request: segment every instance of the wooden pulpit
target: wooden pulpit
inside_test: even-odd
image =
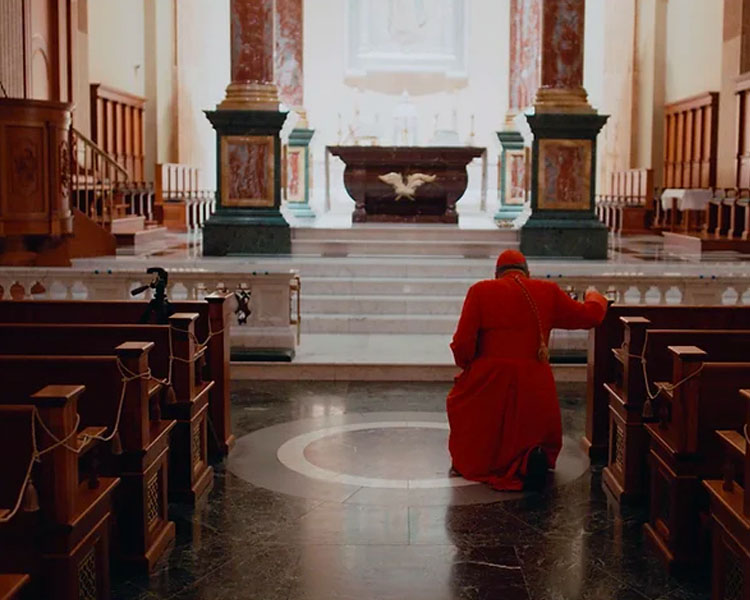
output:
[[[0,264],[38,264],[37,258],[40,253],[47,252],[73,231],[73,219],[70,207],[71,171],[70,129],[72,105],[59,102],[6,98],[0,100]]]

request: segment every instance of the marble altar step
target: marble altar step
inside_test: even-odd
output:
[[[458,372],[453,362],[449,347],[450,335],[400,333],[402,334],[312,334],[304,335],[293,362],[231,362],[231,376],[233,380],[245,379],[253,380],[406,381],[440,381],[451,382]],[[557,381],[585,381],[587,367],[583,364],[557,364],[553,363],[553,371]]]
[[[435,295],[354,295],[316,294],[304,293],[301,299],[301,309],[304,316],[310,314],[354,314],[377,315],[400,315],[406,318],[412,315],[451,315],[455,318],[460,312],[463,302],[464,296]]]
[[[519,244],[515,241],[477,241],[453,240],[441,241],[419,240],[352,240],[331,238],[327,240],[292,240],[292,252],[294,256],[309,255],[332,257],[345,256],[371,256],[382,255],[405,256],[444,256],[475,257],[488,257],[495,256],[506,249],[517,249]]]
[[[305,279],[304,284],[305,295],[354,295],[358,296],[377,295],[395,296],[402,295],[431,295],[464,296],[469,287],[476,282],[478,278],[417,278],[377,277],[347,278],[335,277],[311,277]]]
[[[391,225],[357,224],[347,228],[333,228],[297,227],[292,229],[292,240],[327,240],[332,238],[351,241],[370,240],[432,241],[462,241],[507,242],[518,241],[518,232],[495,227],[484,229],[475,228],[469,229],[464,229],[451,225]]]
[[[335,313],[310,313],[302,312],[302,334],[313,333],[325,334],[344,333],[369,334],[377,333],[384,334],[452,334],[457,322],[457,314],[411,314]]]
[[[519,240],[517,231],[494,229],[463,229],[453,226],[425,226],[403,225],[384,226],[372,225],[360,225],[345,229],[321,228],[292,228],[292,253],[297,256],[424,256],[491,257],[508,248],[518,248]]]

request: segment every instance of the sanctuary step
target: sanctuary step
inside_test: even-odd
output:
[[[453,381],[459,370],[454,364],[450,349],[451,334],[407,333],[388,333],[377,332],[368,334],[347,333],[341,334],[304,334],[293,362],[232,362],[231,372],[233,380],[310,380],[333,381]],[[557,381],[585,381],[587,365],[561,362],[556,362],[553,352],[553,371]]]
[[[403,225],[383,226],[361,225],[345,229],[313,228],[296,228],[292,230],[292,254],[297,255],[342,256],[371,256],[388,255],[411,256],[446,256],[491,257],[508,248],[518,249],[519,244],[518,233],[512,230],[488,229],[463,229],[453,226],[413,226]]]

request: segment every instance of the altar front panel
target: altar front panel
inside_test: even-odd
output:
[[[443,223],[454,224],[458,222],[456,203],[464,194],[468,183],[467,166],[473,159],[482,156],[486,149],[474,147],[390,147],[368,146],[333,146],[328,149],[332,154],[341,158],[345,164],[344,183],[347,191],[355,202],[355,209],[352,216],[353,222]]]

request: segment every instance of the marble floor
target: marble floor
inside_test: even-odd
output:
[[[502,494],[448,475],[444,402],[448,383],[315,382],[233,382],[233,424],[239,441],[228,462],[216,466],[215,486],[199,508],[171,504],[170,512],[177,525],[177,540],[150,578],[114,573],[113,596],[116,600],[178,599],[223,600],[233,599],[298,600],[371,599],[375,600],[506,599],[636,599],[685,600],[709,597],[707,573],[697,571],[678,579],[667,576],[644,543],[641,527],[646,514],[638,508],[620,512],[602,492],[600,469],[589,465],[575,443],[584,428],[583,385],[559,383],[566,446],[555,481],[544,494]]]

